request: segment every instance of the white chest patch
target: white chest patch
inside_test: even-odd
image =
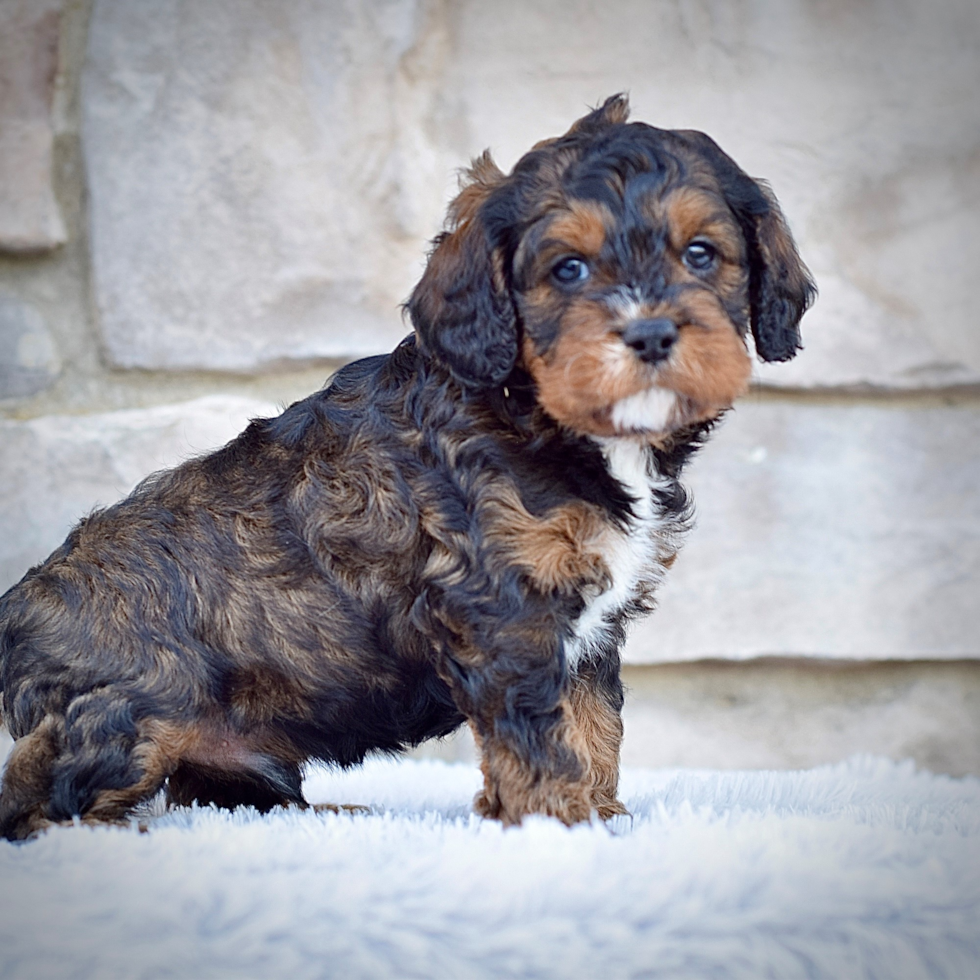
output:
[[[677,402],[677,395],[672,391],[657,387],[652,387],[646,390],[623,399],[613,405],[611,416],[612,421],[618,430],[625,433],[639,431],[657,432],[666,431],[673,415]]]
[[[662,476],[648,471],[648,455],[645,448],[628,439],[599,439],[610,472],[636,501],[633,505],[633,517],[625,531],[609,530],[600,547],[611,578],[609,587],[588,601],[576,624],[574,637],[566,646],[567,663],[572,671],[602,645],[617,615],[642,590],[647,590],[659,583],[665,570],[659,561],[672,534],[653,497],[654,490],[669,483]]]

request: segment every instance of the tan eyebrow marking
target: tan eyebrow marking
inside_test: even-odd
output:
[[[740,233],[733,217],[717,196],[699,188],[687,186],[679,188],[668,194],[664,201],[664,206],[669,225],[671,244],[676,251],[683,250],[695,237],[706,237],[722,252],[723,257],[730,261],[738,262],[742,259],[743,246]]]
[[[548,227],[547,243],[560,243],[584,256],[597,256],[606,240],[606,230],[612,219],[607,210],[596,202],[577,200],[573,200],[567,210],[561,211]]]

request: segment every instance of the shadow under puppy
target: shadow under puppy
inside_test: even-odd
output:
[[[475,803],[478,813],[514,824],[527,814],[549,814],[569,823],[626,812],[617,797],[622,700],[618,657],[628,620],[652,608],[653,595],[689,520],[689,502],[678,480],[682,466],[749,381],[748,330],[763,360],[787,360],[799,349],[798,321],[815,292],[773,197],[702,134],[627,123],[627,101],[616,95],[557,138],[540,143],[505,176],[486,154],[474,163],[407,307],[416,331],[390,354],[349,364],[325,388],[273,419],[256,420],[226,448],[145,480],[126,500],[83,519],[58,550],[0,599],[0,672],[4,720],[15,740],[0,795],[0,834],[18,840],[64,820],[117,821],[165,785],[173,803],[302,804],[301,767],[309,760],[355,765],[370,751],[396,751],[470,723],[481,752],[484,786]]]

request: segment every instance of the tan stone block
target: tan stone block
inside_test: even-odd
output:
[[[66,242],[66,231],[52,187],[54,137],[51,119],[53,88],[58,66],[59,25],[63,0],[5,0],[0,6],[0,250],[18,253],[48,250]]]
[[[737,769],[801,769],[841,761],[859,753],[900,760],[911,759],[921,768],[953,775],[980,774],[980,662],[843,663],[765,659],[740,663],[709,662],[626,668],[623,679],[628,689],[622,762],[626,766]]]
[[[388,351],[408,332],[399,313],[420,267],[424,240],[438,228],[445,171],[431,164],[426,132],[431,73],[439,73],[443,36],[431,27],[426,3],[346,0],[312,4],[296,0],[246,0],[232,4],[100,0],[93,9],[83,87],[83,142],[91,196],[90,214],[95,295],[106,349],[113,363],[128,367],[252,369],[277,362]]]

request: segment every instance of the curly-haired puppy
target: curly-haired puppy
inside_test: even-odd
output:
[[[224,449],[149,478],[126,499],[81,521],[58,550],[0,599],[0,661],[3,716],[14,739],[0,797],[0,834],[18,840],[54,823],[118,821],[164,786],[173,803],[304,805],[300,771],[309,759],[350,767],[372,751],[393,752],[470,724],[480,749],[484,786],[475,803],[478,813],[514,824],[528,814],[550,814],[567,823],[626,812],[617,797],[622,697],[618,656],[628,621],[648,610],[690,515],[678,473],[713,424],[749,383],[748,330],[765,361],[788,360],[799,347],[798,323],[814,292],[774,198],[703,134],[627,123],[627,101],[618,95],[574,124],[565,135],[538,144],[505,176],[486,154],[474,163],[407,307],[416,331],[391,354],[349,364],[324,389],[272,419],[257,420]]]

